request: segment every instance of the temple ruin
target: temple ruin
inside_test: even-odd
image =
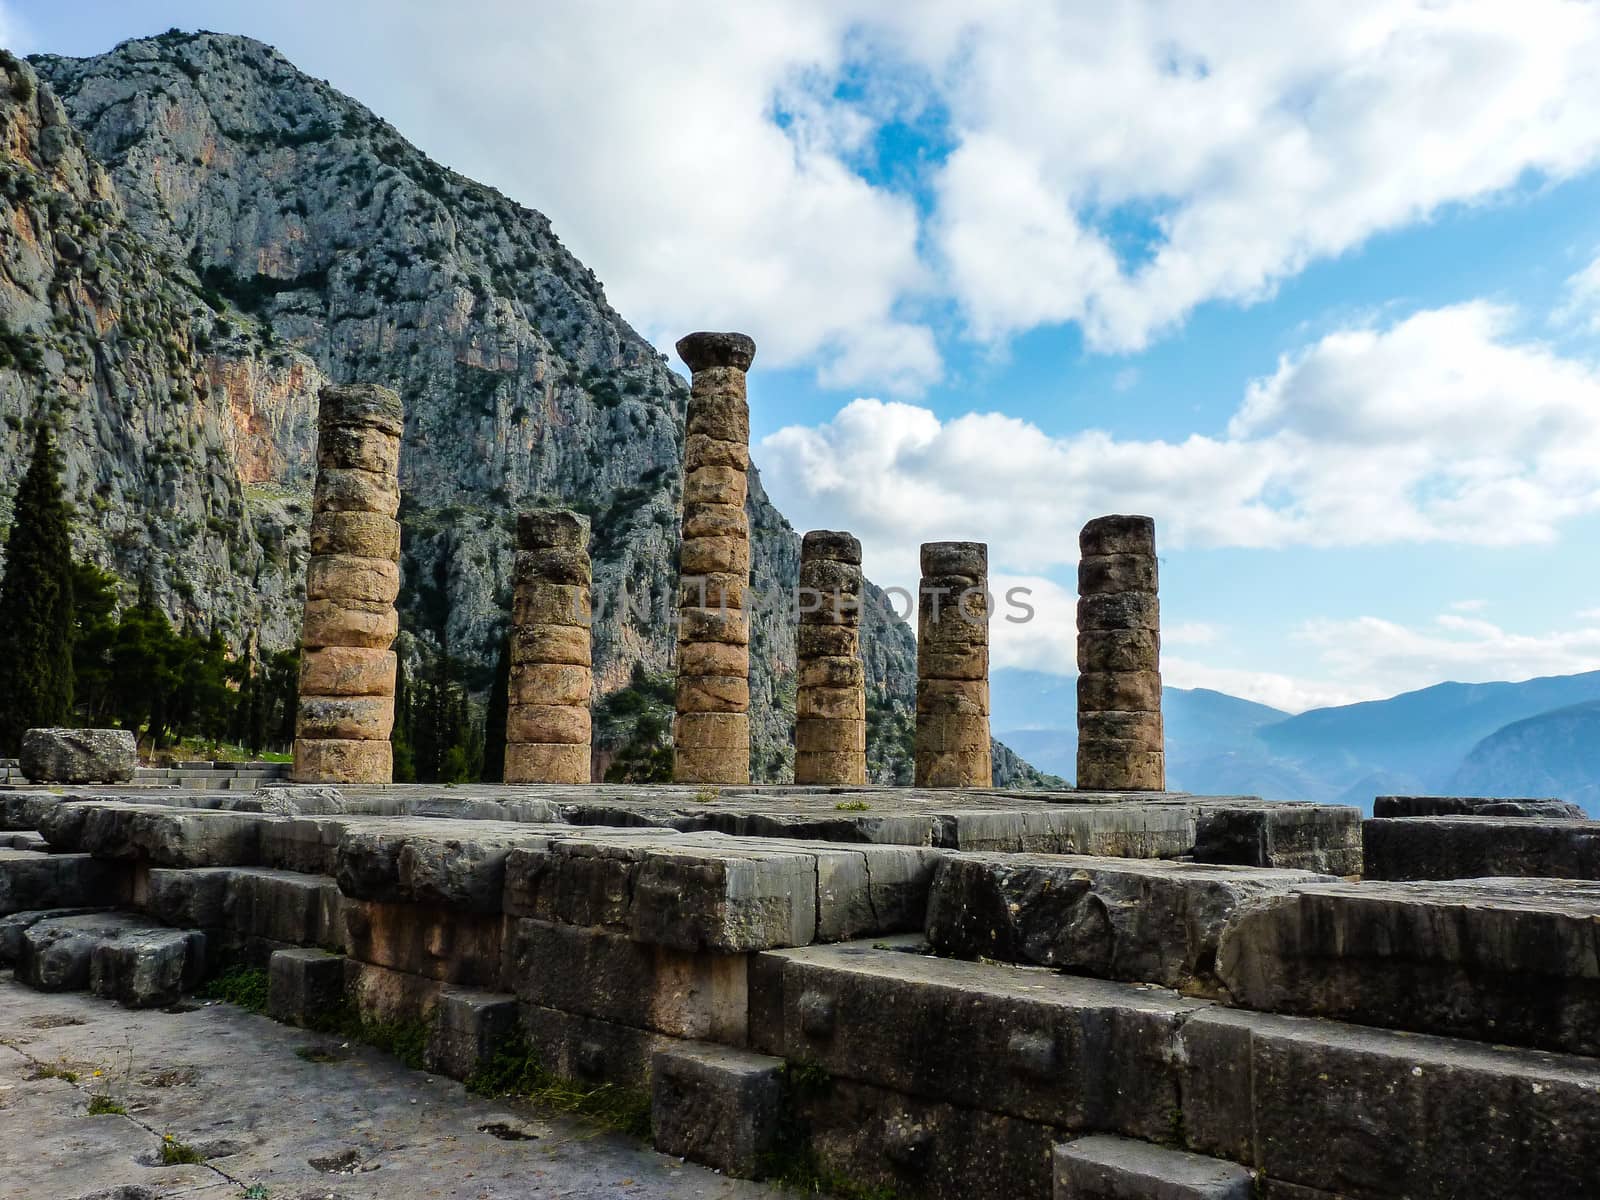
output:
[[[518,550],[515,567],[504,779],[506,783],[588,783],[591,777],[591,566],[588,549],[590,524],[584,516],[562,508],[522,513],[518,522]]]
[[[1166,783],[1161,703],[1159,594],[1153,520],[1148,517],[1113,515],[1090,520],[1080,534],[1078,629],[1078,719],[1077,786],[1110,790],[1162,791]]]
[[[989,723],[988,644],[991,599],[987,591],[987,545],[975,542],[933,542],[921,546],[921,579],[918,602],[918,674],[916,700],[915,781],[918,787],[989,787],[993,781]]]
[[[860,785],[867,783],[865,673],[859,642],[863,585],[860,542],[848,533],[814,529],[802,537],[797,605],[797,684],[794,779],[797,784]]]
[[[755,354],[754,341],[743,334],[701,332],[683,337],[675,348],[693,374],[687,414],[678,620],[676,710],[674,725],[674,781],[701,784],[746,784],[750,781],[749,662],[750,615],[747,606],[751,559],[748,518],[746,512],[749,430],[746,375]]]
[[[0,772],[0,990],[85,991],[132,1008],[172,1008],[221,971],[254,981],[270,1018],[304,1028],[308,1066],[364,1037],[413,1052],[428,1071],[456,1080],[559,1081],[566,1094],[644,1115],[655,1148],[735,1176],[924,1200],[1328,1200],[1590,1195],[1600,1114],[1600,996],[1591,953],[1600,912],[1600,826],[1551,801],[1383,797],[1367,820],[1354,806],[1165,792],[1154,528],[1148,517],[1104,516],[1083,528],[1079,616],[1080,771],[1077,788],[1020,792],[990,788],[987,559],[982,542],[933,542],[922,546],[914,789],[866,786],[861,547],[849,533],[814,530],[801,541],[795,787],[589,786],[590,574],[587,521],[561,509],[525,513],[518,523],[506,785],[385,786],[394,671],[400,401],[379,387],[324,391],[294,778],[338,786],[293,787],[275,764],[138,771],[131,785],[36,785]],[[678,345],[695,374],[688,419],[675,778],[699,785],[746,784],[749,776],[745,374],[754,346],[738,334],[694,334]],[[129,1077],[130,1112],[160,1112],[162,1124],[117,1127],[151,1164],[203,1117],[156,1099],[164,1062]],[[43,1048],[61,1032],[48,1013],[7,1046],[62,1105],[92,1105],[103,1071],[68,1082]],[[351,1153],[272,1164],[271,1185],[319,1195]],[[226,1189],[249,1186],[260,1129],[229,1114]],[[463,1099],[440,1079],[419,1122]],[[358,1141],[370,1131],[357,1121],[314,1136]]]
[[[396,656],[391,647],[399,629],[395,600],[400,587],[399,463],[404,417],[398,394],[377,385],[329,386],[320,391],[315,485],[307,578],[293,775],[298,782],[383,783],[391,780]]]

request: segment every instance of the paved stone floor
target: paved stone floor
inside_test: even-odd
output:
[[[287,1027],[226,1005],[187,1001],[175,1011],[131,1011],[82,994],[42,994],[23,988],[6,973],[0,975],[0,1195],[7,1200],[155,1200],[166,1197],[247,1197],[251,1200],[433,1200],[509,1200],[522,1197],[623,1198],[630,1200],[754,1200],[782,1195],[770,1187],[727,1179],[576,1119],[523,1106],[480,1099],[450,1080],[411,1070],[381,1053]],[[164,1136],[204,1154],[204,1164],[160,1166]],[[125,1107],[126,1115],[87,1115],[89,1101],[100,1094]]]

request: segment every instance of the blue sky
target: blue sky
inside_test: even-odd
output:
[[[797,526],[856,529],[880,583],[914,583],[916,543],[938,537],[984,537],[998,578],[1035,587],[1039,618],[998,636],[996,663],[1070,672],[1076,530],[1102,511],[1149,511],[1159,520],[1168,683],[1218,688],[1289,708],[1380,696],[1446,679],[1520,678],[1600,667],[1600,73],[1600,8],[1567,0],[1246,4],[966,5],[933,0],[894,15],[861,0],[710,8],[700,22],[653,0],[570,6],[468,0],[444,13],[427,4],[74,3],[0,0],[0,39],[17,49],[82,54],[173,25],[252,33],[367,104],[436,157],[545,212],[625,315],[664,348],[690,327],[744,328],[760,346],[751,382],[754,453],[777,503]]]

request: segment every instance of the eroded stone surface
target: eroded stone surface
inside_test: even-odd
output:
[[[1363,822],[1364,876],[1372,880],[1443,880],[1501,876],[1543,877],[1600,880],[1600,822],[1539,818],[1480,816],[1452,816],[1376,819]]]
[[[1322,878],[1308,873],[1113,858],[951,853],[938,867],[928,909],[928,938],[936,952],[958,956],[1059,967],[1104,978],[1161,984],[1202,994],[1215,994],[1221,990],[1216,971],[1217,946],[1227,923],[1248,901]]]
[[[1593,1055],[1600,1054],[1600,883],[1511,878],[1453,882],[1296,885],[1281,895],[1265,896],[1236,913],[1222,937],[1217,971],[1236,1002],[1242,1006]]]
[[[23,775],[33,782],[78,784],[91,782],[114,783],[132,780],[137,763],[137,752],[133,734],[126,729],[37,728],[25,731],[18,759]]]
[[[1108,1135],[1095,1135],[1056,1146],[1053,1154],[1054,1176],[1054,1200],[1254,1200],[1256,1191],[1253,1173],[1237,1164]]]
[[[784,1060],[704,1043],[682,1043],[657,1051],[653,1060],[651,1122],[656,1149],[716,1168],[738,1178],[756,1177],[778,1141],[783,1099]]]
[[[1391,818],[1466,815],[1586,819],[1586,814],[1579,806],[1556,798],[1517,798],[1426,796],[1377,796],[1374,801],[1374,818]]]
[[[199,932],[168,929],[127,913],[96,913],[38,919],[21,931],[16,964],[17,980],[44,991],[88,991],[131,1007],[150,1007],[170,1004],[203,976],[205,968],[205,937]]]

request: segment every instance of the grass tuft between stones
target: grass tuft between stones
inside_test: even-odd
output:
[[[184,1143],[177,1141],[171,1134],[163,1135],[160,1156],[162,1165],[167,1166],[204,1163],[204,1157],[198,1150]]]
[[[469,1091],[487,1097],[514,1097],[557,1110],[582,1116],[624,1133],[647,1141],[651,1137],[650,1098],[647,1093],[609,1083],[591,1087],[555,1074],[544,1068],[532,1046],[515,1042],[500,1048],[489,1060],[472,1073],[464,1083]]]
[[[840,802],[835,805],[836,811],[851,812],[862,812],[870,810],[870,804],[863,800],[855,800],[857,801]]]
[[[240,966],[235,966],[228,969],[209,981],[198,993],[204,998],[227,1002],[251,1012],[260,1013],[266,1010],[268,993],[268,974],[265,969]]]
[[[90,1097],[87,1107],[87,1115],[93,1116],[106,1115],[126,1115],[127,1111],[124,1105],[105,1094],[95,1094]]]

